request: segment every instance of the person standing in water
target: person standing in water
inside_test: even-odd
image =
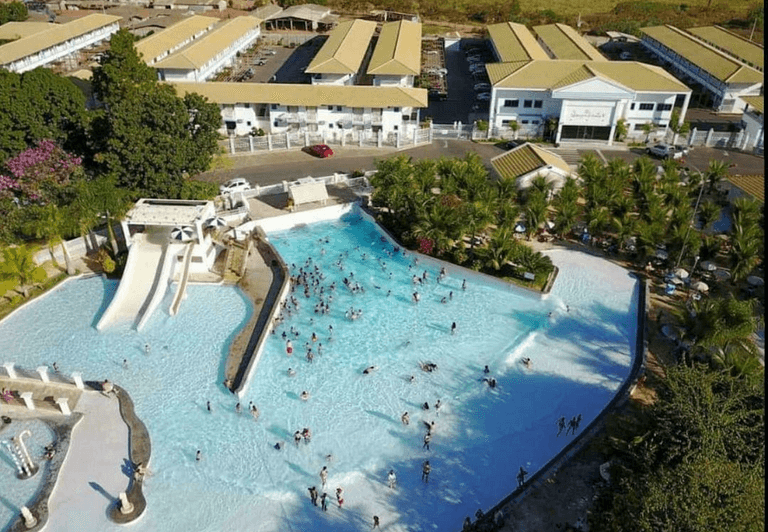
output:
[[[379,517],[375,515],[373,517],[373,529],[379,528],[380,524]]]
[[[408,412],[406,412],[401,416],[401,420],[404,425],[409,425],[410,421],[409,415]]]
[[[321,496],[321,506],[323,512],[327,511],[327,493],[323,492]]]
[[[451,333],[452,335],[456,333],[457,329],[457,325],[456,322],[453,322],[451,326]]]
[[[429,460],[428,460],[423,463],[422,472],[422,481],[428,483],[429,475],[431,471],[431,468]]]
[[[394,470],[391,469],[389,472],[387,477],[388,481],[388,485],[390,489],[394,489],[394,488],[396,484],[396,476]]]
[[[323,466],[323,467],[319,475],[321,480],[322,486],[324,488],[327,482],[328,473],[327,466]]]
[[[317,506],[318,493],[315,486],[313,486],[309,488],[308,489],[310,496],[311,501],[314,506]]]

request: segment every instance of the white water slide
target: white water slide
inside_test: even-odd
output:
[[[176,254],[184,246],[180,244],[168,244],[168,234],[160,234],[143,233],[134,236],[125,269],[119,286],[112,301],[97,325],[97,331],[116,323],[129,322],[138,330],[142,329],[162,299],[167,289]]]

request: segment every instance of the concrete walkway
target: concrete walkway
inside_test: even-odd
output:
[[[108,398],[96,391],[85,391],[81,396],[76,411],[84,414],[84,418],[73,430],[68,454],[60,471],[56,486],[49,500],[49,518],[44,532],[70,531],[80,529],[84,522],[94,529],[106,529],[108,525],[107,509],[116,502],[119,493],[127,489],[130,479],[124,472],[129,457],[128,428],[120,415],[117,398]]]

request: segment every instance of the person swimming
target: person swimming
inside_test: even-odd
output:
[[[292,377],[296,375],[296,371],[291,368],[288,368],[287,373],[289,377]]]
[[[363,370],[363,372],[362,373],[366,375],[371,373],[377,369],[378,368],[374,365],[372,365]]]
[[[305,390],[301,392],[300,397],[301,400],[306,401],[310,398],[310,395],[308,391]]]

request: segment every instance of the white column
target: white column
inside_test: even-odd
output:
[[[290,141],[289,134],[286,130],[285,136],[286,142],[286,148],[289,149],[290,149]]]
[[[743,141],[739,149],[742,151],[746,151],[747,149],[748,144],[750,136],[749,133],[745,132],[743,136]]]
[[[250,152],[253,152],[254,150],[254,144],[253,137],[249,135],[248,140],[249,138],[249,146]]]
[[[272,143],[272,134],[268,134],[267,136],[268,146],[268,150],[271,151],[272,151],[273,148]]]
[[[341,145],[342,147],[346,145],[346,135],[343,129],[341,131]]]
[[[60,397],[55,400],[56,404],[57,403],[60,408],[63,415],[67,416],[71,415],[71,411],[68,405],[68,401],[66,397]]]
[[[35,406],[32,398],[33,394],[31,391],[27,391],[20,394],[20,397],[24,400],[26,407],[30,410],[35,410]]]
[[[16,379],[18,378],[14,368],[14,363],[12,362],[7,362],[3,364],[3,366],[11,379]]]
[[[678,121],[678,125],[682,125],[688,108],[692,93],[687,93],[685,97],[682,109],[681,109]]]
[[[358,139],[359,143],[359,147],[363,147],[364,134],[363,136],[364,131],[360,129]]]
[[[41,380],[45,383],[49,383],[50,381],[49,377],[48,376],[48,367],[46,366],[40,366],[36,368],[36,370],[40,376]]]
[[[713,132],[713,128],[710,128],[707,134],[705,141],[704,146],[707,147],[710,145],[711,139]]]
[[[73,372],[71,375],[75,383],[75,385],[78,389],[83,390],[84,388],[84,384],[82,378],[82,376],[80,372]]]
[[[305,140],[304,144],[306,145],[304,146],[309,146],[309,135],[308,131],[305,131],[304,134]]]
[[[396,138],[396,148],[398,148],[398,150],[401,146],[400,145],[400,134],[399,132],[395,132]]]
[[[229,138],[230,149],[230,153],[233,154],[235,153],[235,145],[234,138],[235,137],[231,136]]]

